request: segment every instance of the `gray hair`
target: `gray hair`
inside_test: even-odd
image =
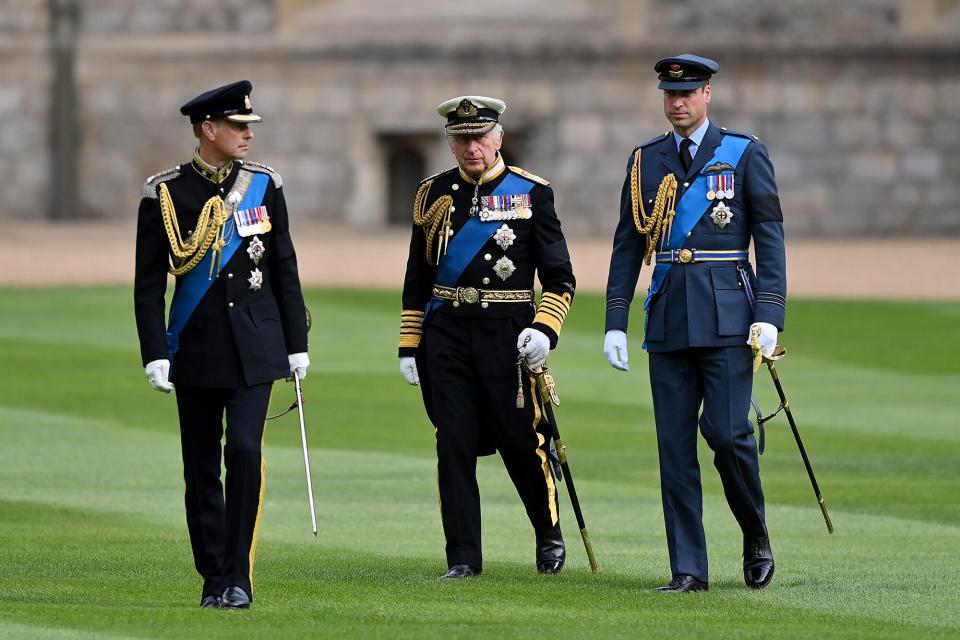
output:
[[[497,122],[485,135],[503,136],[504,130],[501,123]],[[447,135],[448,142],[452,149],[453,135]]]

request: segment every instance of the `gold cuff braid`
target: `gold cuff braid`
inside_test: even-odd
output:
[[[642,149],[636,149],[633,165],[631,171],[631,195],[633,219],[637,232],[648,237],[644,260],[645,264],[650,265],[652,256],[661,237],[668,239],[675,214],[675,204],[678,181],[673,173],[668,173],[660,183],[652,211],[648,217],[640,192],[640,169]]]
[[[569,292],[558,294],[551,292],[543,292],[534,320],[535,323],[541,323],[551,328],[557,336],[559,336],[564,322],[571,305],[572,297]]]

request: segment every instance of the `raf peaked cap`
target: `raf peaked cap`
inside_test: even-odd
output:
[[[659,75],[659,89],[677,91],[692,91],[704,85],[709,80],[711,76],[719,71],[719,66],[714,60],[687,53],[681,55],[660,59],[653,68]]]
[[[440,115],[446,118],[445,132],[449,135],[481,135],[487,133],[498,123],[499,115],[505,111],[506,105],[502,100],[481,96],[462,96],[445,101],[436,108]]]
[[[221,118],[238,123],[254,123],[261,122],[262,118],[253,113],[250,97],[252,90],[252,84],[245,80],[236,82],[207,91],[186,103],[180,109],[181,114],[189,117],[192,124],[197,124],[205,120]]]

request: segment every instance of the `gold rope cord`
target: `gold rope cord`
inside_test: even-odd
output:
[[[639,234],[649,236],[644,257],[645,264],[649,265],[657,244],[663,231],[667,229],[663,236],[668,239],[675,212],[675,204],[678,182],[674,174],[668,173],[660,183],[657,194],[651,214],[647,215],[640,192],[640,168],[642,149],[637,149],[631,171],[631,189],[632,211],[635,226]]]
[[[229,212],[225,210],[224,201],[215,195],[205,203],[201,211],[192,240],[184,242],[181,235],[172,199],[166,184],[162,183],[159,190],[160,207],[164,226],[175,262],[178,260],[183,261],[179,266],[171,265],[168,271],[173,275],[178,276],[189,272],[202,260],[211,246],[216,244],[214,251],[220,251],[225,243],[222,234],[223,226],[229,218]]]
[[[434,180],[428,180],[420,186],[416,195],[413,208],[413,219],[415,224],[422,227],[426,237],[426,258],[429,265],[437,264],[433,259],[433,247],[438,230],[449,215],[449,209],[453,202],[453,197],[445,195],[437,199],[426,212],[423,211],[426,199]]]

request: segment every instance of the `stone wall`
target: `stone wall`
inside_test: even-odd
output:
[[[668,0],[488,0],[483,7],[433,0],[409,0],[401,7],[373,0],[159,0],[149,3],[91,0],[84,2],[78,62],[81,217],[133,220],[143,177],[188,159],[194,142],[178,106],[209,86],[245,77],[254,83],[253,105],[266,121],[257,127],[252,157],[272,164],[283,174],[291,210],[301,219],[344,221],[361,228],[383,225],[388,207],[387,141],[408,140],[422,152],[429,173],[452,165],[434,108],[441,100],[463,93],[495,94],[509,102],[503,125],[524,143],[516,162],[553,181],[564,225],[576,234],[607,234],[614,227],[625,161],[633,146],[667,128],[651,64],[661,56],[690,49],[717,59],[723,67],[715,80],[711,120],[759,135],[771,148],[790,233],[826,237],[960,234],[960,116],[960,2],[952,0],[849,0],[845,2],[724,0],[703,3]],[[46,2],[6,1],[0,14],[0,168],[18,187],[0,191],[0,217],[39,219],[47,214],[49,86]]]

